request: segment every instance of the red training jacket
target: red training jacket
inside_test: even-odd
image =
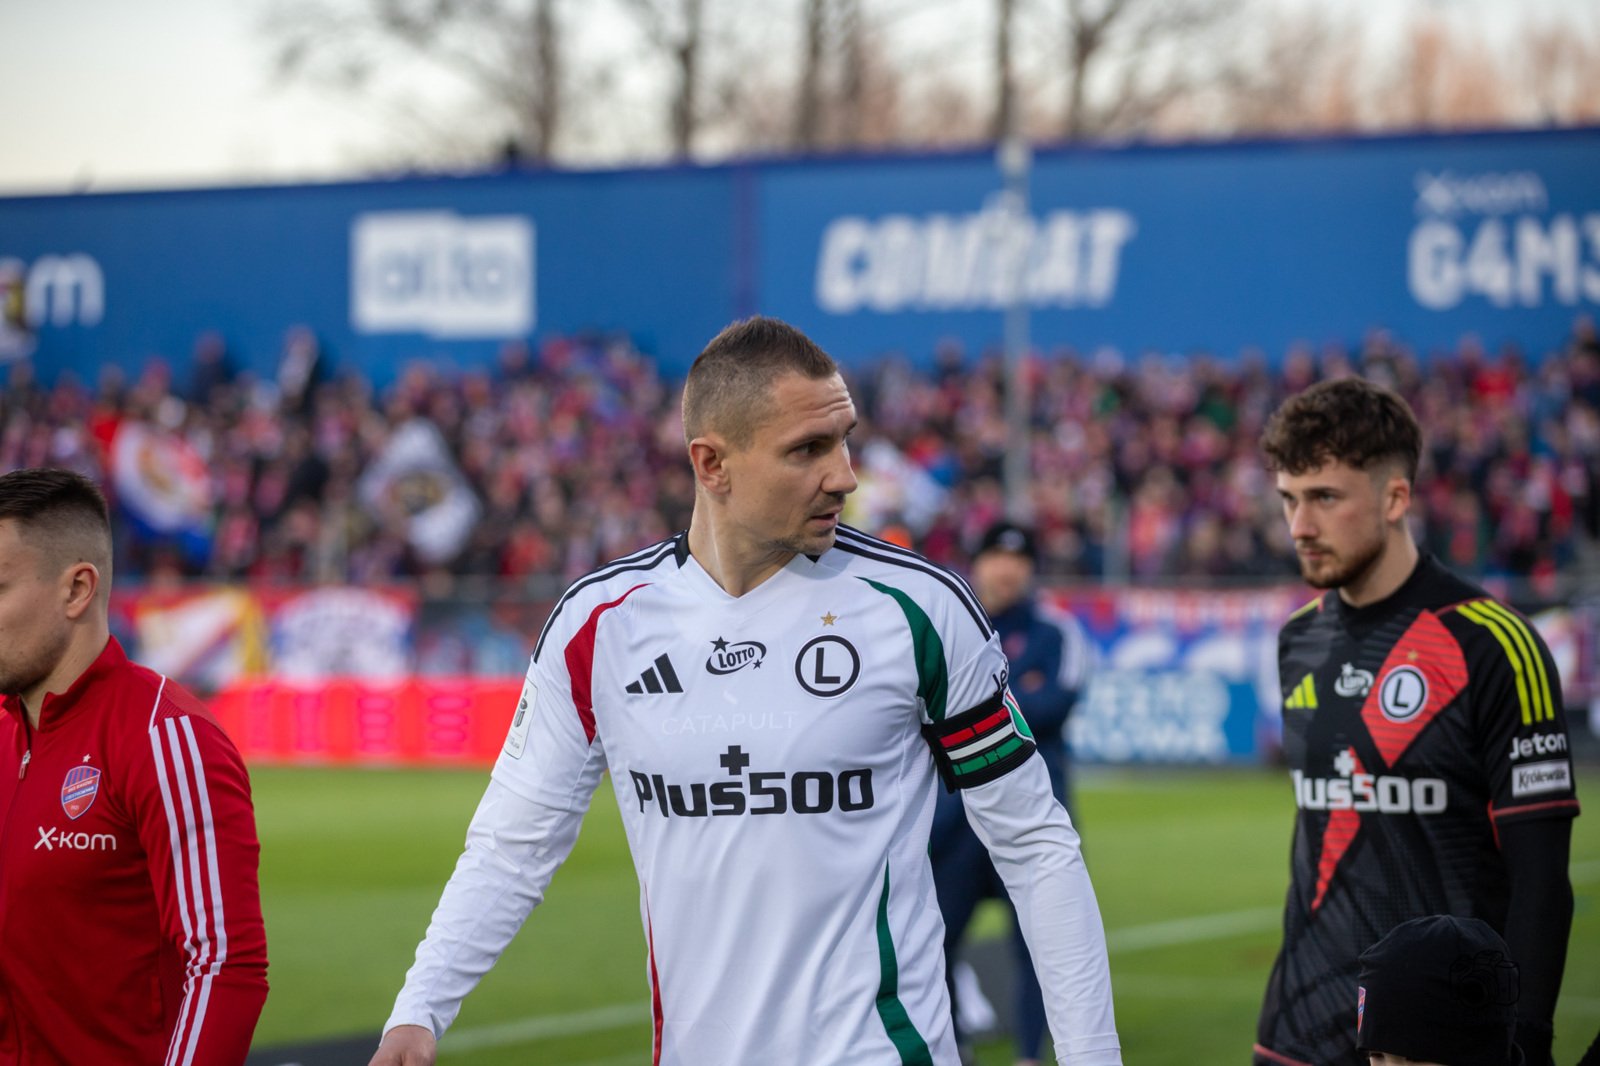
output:
[[[45,696],[38,730],[30,729],[18,698],[6,697],[0,720],[0,1064],[22,1066],[236,1066],[243,1061],[267,993],[265,940],[257,877],[259,848],[246,769],[234,746],[200,702],[173,682],[130,661],[114,637],[89,669],[64,694]]]

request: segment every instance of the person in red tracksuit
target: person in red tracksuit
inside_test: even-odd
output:
[[[259,849],[246,770],[234,746],[199,701],[171,681],[129,660],[108,629],[111,541],[105,501],[91,481],[62,470],[20,470],[0,476],[0,843],[0,1064],[23,1066],[219,1066],[242,1063],[267,994],[265,941],[257,877]]]

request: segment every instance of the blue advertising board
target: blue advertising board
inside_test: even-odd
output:
[[[1074,757],[1089,762],[1213,763],[1260,760],[1278,751],[1282,736],[1277,661],[1277,631],[1286,617],[1310,596],[1307,589],[1298,586],[1234,591],[1111,587],[1054,591],[1048,598],[1079,620],[1093,654],[1087,682],[1067,724]]]
[[[655,173],[559,173],[333,185],[0,200],[0,259],[26,264],[25,301],[34,335],[35,361],[46,375],[69,368],[91,381],[105,361],[136,367],[157,353],[182,369],[200,332],[216,330],[245,367],[272,374],[288,329],[310,327],[334,362],[387,382],[410,360],[425,358],[459,366],[491,365],[505,341],[594,330],[628,332],[644,350],[683,363],[727,320],[735,298],[731,171],[677,169]]]
[[[920,354],[950,335],[985,345],[1000,336],[999,315],[1020,285],[1036,345],[1187,353],[1203,349],[1228,358],[1255,346],[1276,357],[1297,341],[1356,340],[1368,328],[1384,327],[1421,349],[1454,345],[1463,334],[1551,346],[1566,334],[1577,311],[1600,309],[1600,130],[1550,133],[1042,152],[1035,156],[1026,212],[1008,204],[992,161],[982,158],[806,164],[772,170],[761,183],[762,308],[805,324],[826,348],[853,354],[896,348]]]
[[[243,365],[270,374],[288,329],[309,326],[335,362],[386,382],[414,357],[486,366],[505,341],[592,330],[625,333],[677,374],[721,325],[758,311],[791,319],[848,362],[896,350],[924,360],[948,337],[978,351],[1000,339],[1003,309],[1020,293],[1038,346],[1212,353],[1227,360],[1254,348],[1275,359],[1296,343],[1355,342],[1370,328],[1387,328],[1424,353],[1474,333],[1490,346],[1517,340],[1536,358],[1563,338],[1578,314],[1600,310],[1600,128],[1549,131],[1117,148],[1053,148],[1034,154],[1024,206],[1007,194],[993,152],[862,157],[593,172],[550,171],[348,184],[0,199],[0,280],[13,311],[0,326],[0,360],[30,357],[47,379],[65,368],[90,378],[108,361],[134,368],[158,353],[182,369],[200,332],[218,331]]]

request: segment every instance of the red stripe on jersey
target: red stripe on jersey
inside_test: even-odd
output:
[[[653,921],[650,915],[647,901],[646,906],[648,953],[649,959],[652,1003],[653,1033],[653,1051],[652,1066],[659,1066],[663,1041],[663,1010],[653,937]]]
[[[1279,1054],[1258,1043],[1253,1046],[1254,1054],[1285,1066],[1310,1066],[1310,1064]]]
[[[1338,866],[1353,842],[1361,827],[1360,815],[1353,809],[1346,808],[1331,811],[1321,839],[1316,890],[1310,909],[1314,915],[1324,900]],[[1355,757],[1352,775],[1366,773],[1360,759]]]
[[[1423,611],[1392,649],[1364,703],[1361,715],[1387,766],[1392,768],[1421,732],[1465,687],[1469,674],[1458,643],[1434,613]],[[1426,700],[1419,710],[1395,705],[1397,701],[1414,696],[1417,683],[1397,676],[1396,671],[1412,671],[1426,683]]]
[[[1556,809],[1579,809],[1579,802],[1575,799],[1568,799],[1532,804],[1497,808],[1492,805],[1488,808],[1491,819],[1497,820],[1503,817],[1536,811]]]
[[[596,734],[596,728],[592,699],[594,646],[598,621],[603,613],[619,605],[634,592],[648,584],[642,583],[629,589],[615,600],[598,605],[568,643],[563,652],[569,675],[572,698],[588,742],[592,743]]]
[[[1009,721],[1010,714],[1008,709],[1003,707],[971,727],[940,738],[943,746],[947,749],[952,749],[969,741],[980,734],[988,732]]]

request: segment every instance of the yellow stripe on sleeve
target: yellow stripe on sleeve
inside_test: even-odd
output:
[[[1462,615],[1488,629],[1502,647],[1514,671],[1523,725],[1531,725],[1534,719],[1530,703],[1529,680],[1525,675],[1526,669],[1522,654],[1512,637],[1504,630],[1501,621],[1482,610],[1483,601],[1463,605],[1459,610]]]
[[[1554,720],[1554,705],[1549,676],[1543,657],[1539,652],[1539,644],[1525,621],[1503,605],[1496,602],[1486,601],[1481,604],[1484,610],[1500,617],[1507,627],[1523,648],[1527,660],[1531,665],[1529,681],[1533,697],[1533,716],[1535,721]]]

